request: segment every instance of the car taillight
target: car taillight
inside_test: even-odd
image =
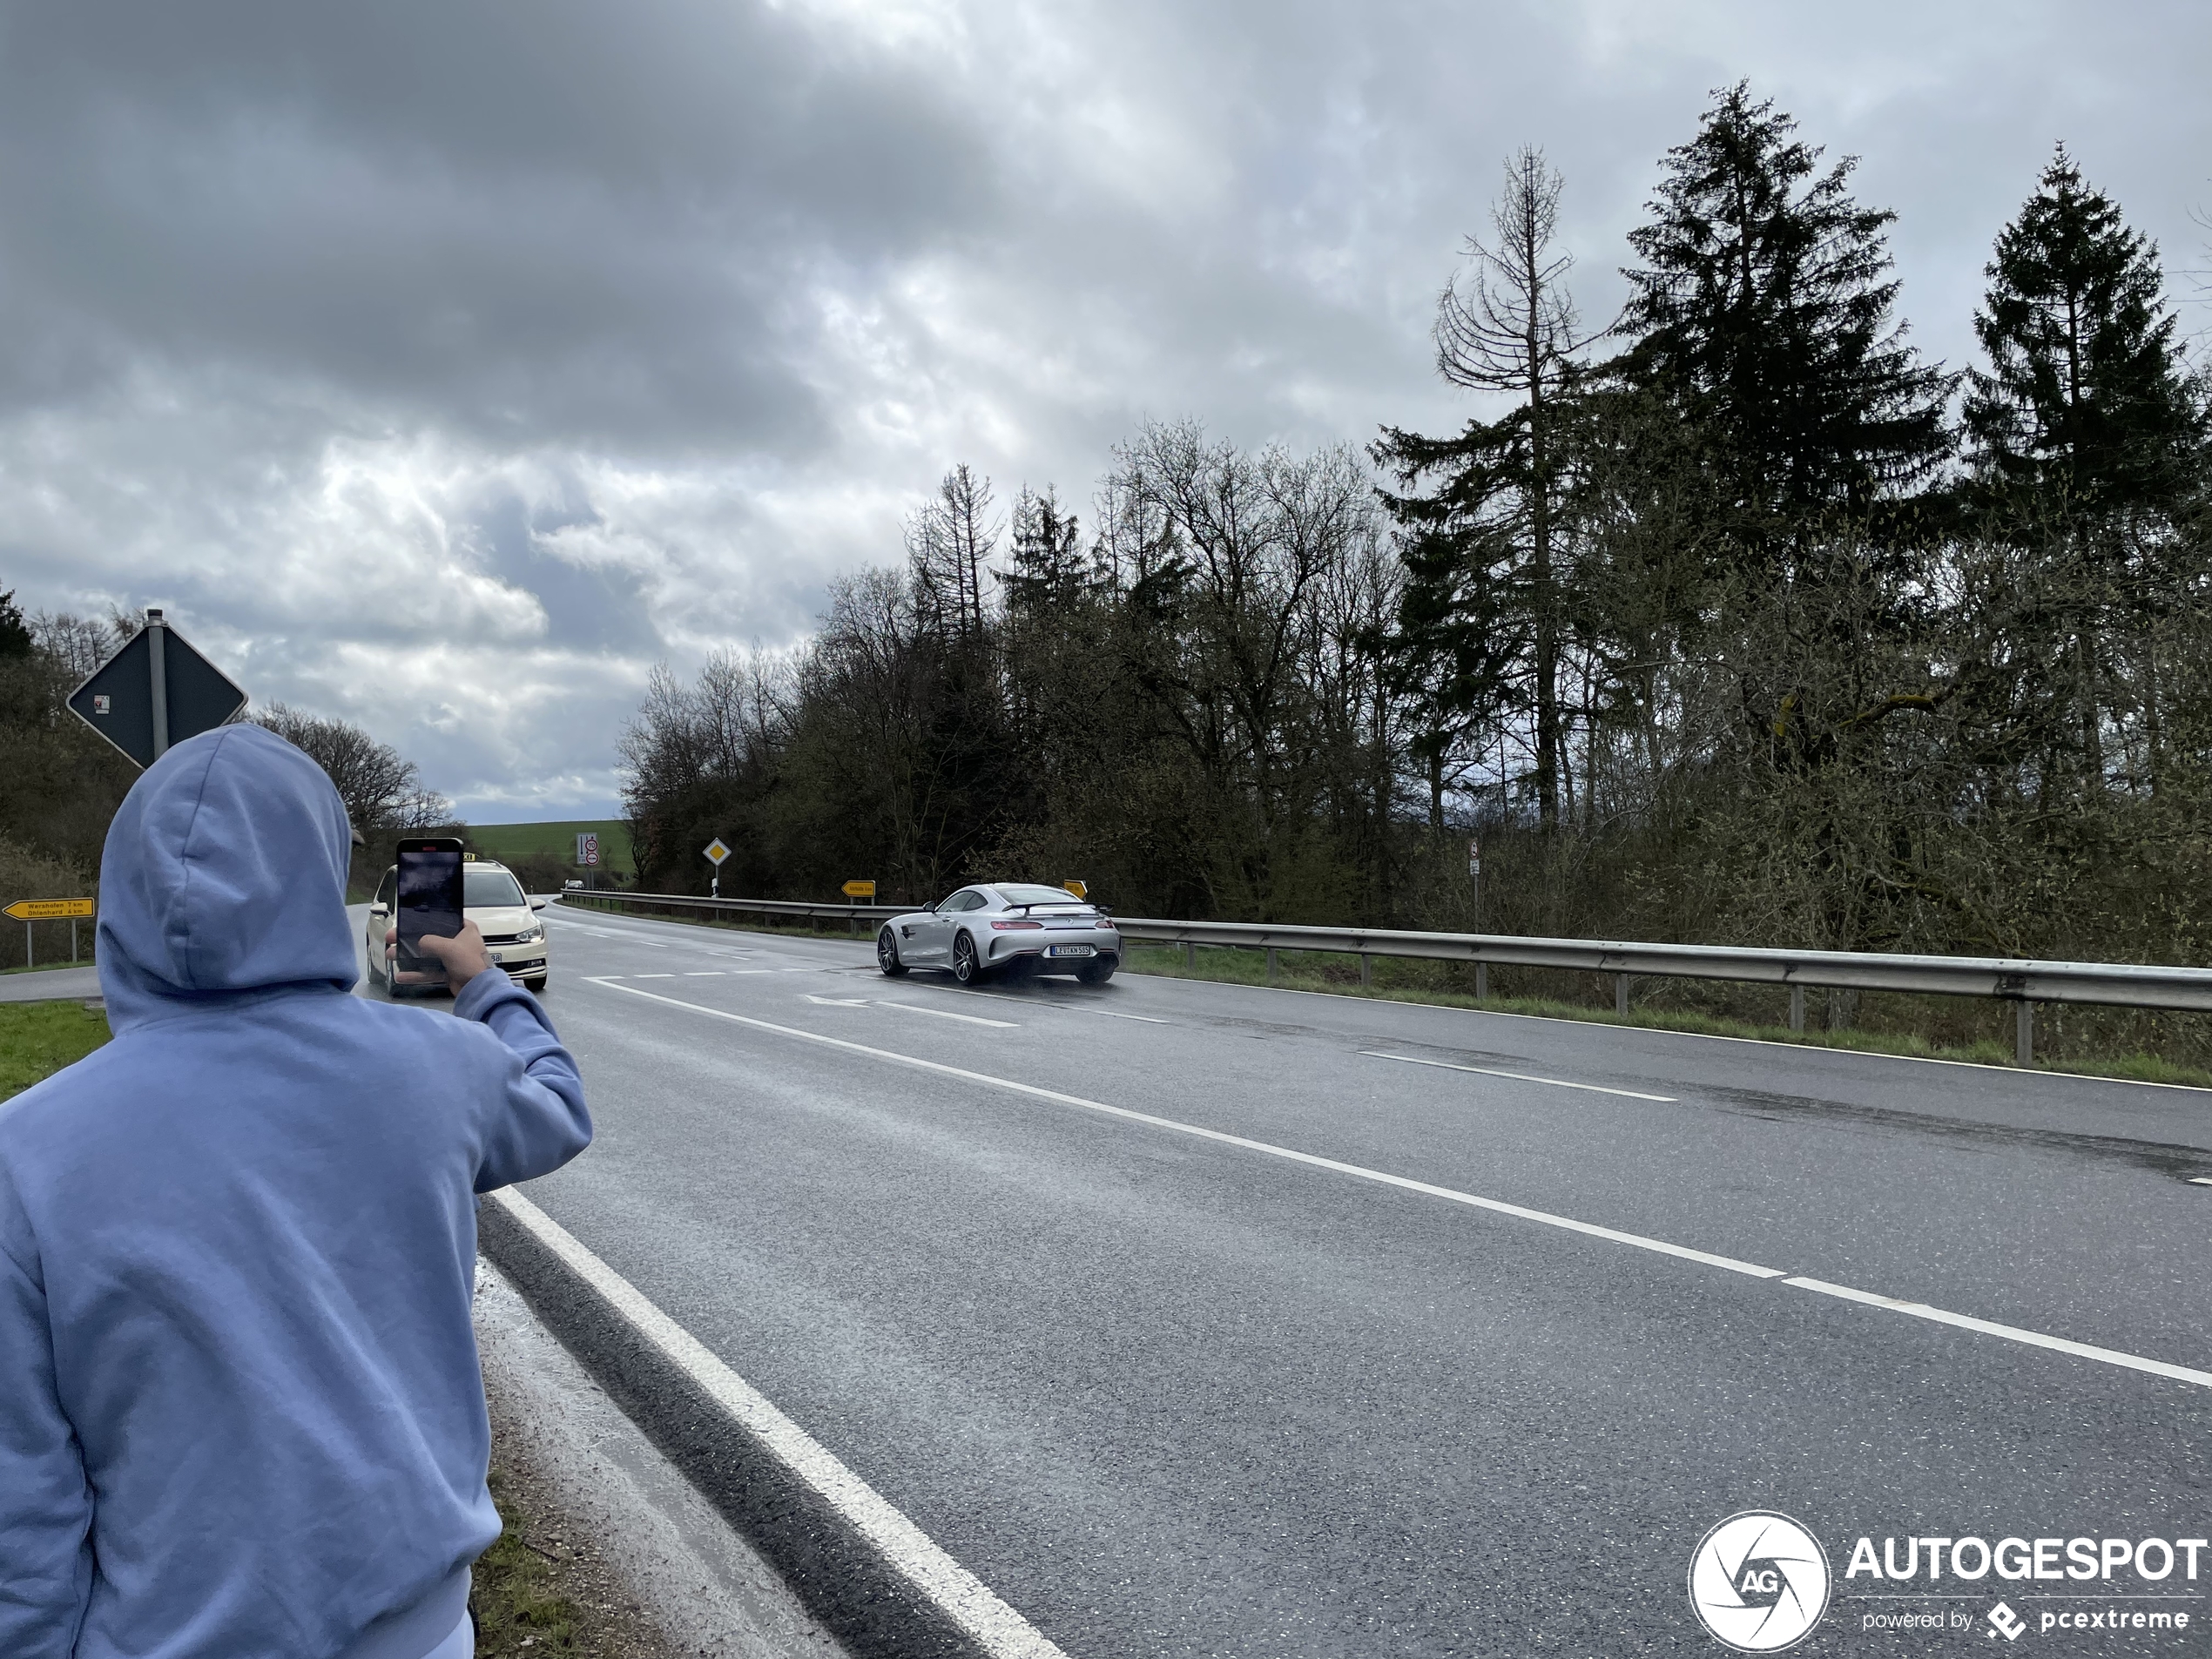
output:
[[[995,931],[1030,930],[1042,930],[1044,925],[1039,921],[1023,920],[1020,921],[994,921],[990,925]]]
[[[1116,930],[1116,923],[1109,918],[1101,916],[1096,919],[1095,924],[1096,927],[1105,930]]]

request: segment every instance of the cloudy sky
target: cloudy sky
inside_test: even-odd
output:
[[[407,752],[479,823],[612,812],[616,738],[656,659],[688,669],[713,648],[803,637],[833,574],[899,557],[900,519],[955,460],[1085,503],[1115,442],[1146,417],[1195,416],[1238,442],[1365,442],[1379,421],[1441,428],[1468,410],[1429,370],[1430,308],[1515,145],[1541,145],[1568,178],[1565,232],[1587,315],[1618,306],[1624,233],[1714,86],[1746,77],[1833,154],[1859,154],[1861,197],[1898,211],[1893,244],[1916,341],[1961,365],[1989,245],[2060,138],[2162,248],[2187,329],[2212,324],[2188,273],[2212,263],[2191,213],[2212,208],[2212,6],[2170,3],[1790,3],[1770,0],[959,3],[957,0],[381,0],[374,5],[15,0],[0,7],[0,583],[29,608],[94,613],[157,604],[255,695],[357,719]]]

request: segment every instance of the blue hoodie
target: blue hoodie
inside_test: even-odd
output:
[[[113,1042],[0,1108],[0,1654],[10,1659],[419,1659],[464,1615],[469,1565],[500,1530],[485,1485],[489,1433],[470,1318],[476,1193],[547,1173],[582,1150],[592,1132],[576,1069],[535,1000],[496,969],[472,980],[445,1015],[354,998],[356,954],[343,900],[350,828],[333,785],[307,756],[262,728],[234,725],[178,745],[131,790],[105,841],[98,955]]]

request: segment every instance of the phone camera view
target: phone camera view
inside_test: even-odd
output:
[[[463,871],[458,842],[449,846],[401,844],[397,855],[397,894],[398,967],[408,972],[422,974],[430,981],[444,981],[444,967],[419,950],[420,939],[430,935],[450,937],[458,934],[463,924]]]

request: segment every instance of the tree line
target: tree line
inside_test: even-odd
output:
[[[0,903],[21,898],[90,897],[97,889],[103,844],[114,813],[138,774],[138,768],[66,708],[68,695],[144,626],[143,617],[117,610],[104,618],[24,610],[10,590],[0,593]],[[242,717],[271,728],[305,751],[327,772],[367,845],[356,852],[351,883],[358,898],[372,890],[403,833],[466,833],[448,799],[425,786],[417,765],[353,722],[310,714],[278,702],[248,709]],[[24,955],[20,929],[0,928],[0,967],[18,965]]]
[[[2212,671],[2206,628],[2208,388],[2185,354],[2155,249],[2061,147],[1995,243],[1973,323],[1980,357],[1963,373],[1926,361],[1907,336],[1886,239],[1894,216],[1854,195],[1852,160],[1828,163],[1786,116],[1740,84],[1716,94],[1629,237],[1629,303],[1616,318],[1585,320],[1557,229],[1563,181],[1534,150],[1510,161],[1491,222],[1437,306],[1437,369],[1481,398],[1481,415],[1442,435],[1386,428],[1367,448],[1239,448],[1188,424],[1150,425],[1116,448],[1085,524],[1049,489],[998,505],[989,482],[959,466],[908,524],[903,563],[838,581],[818,632],[796,651],[720,655],[692,679],[659,671],[622,748],[642,880],[660,889],[703,890],[708,839],[733,846],[723,891],[826,896],[854,875],[914,901],[985,875],[1084,879],[1124,912],[1975,953],[2204,959]]]

